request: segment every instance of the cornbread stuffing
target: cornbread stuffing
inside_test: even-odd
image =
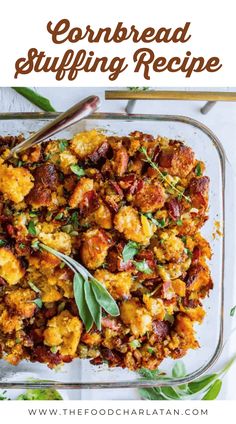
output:
[[[88,358],[94,366],[106,362],[111,367],[120,367],[136,370],[142,367],[156,369],[165,357],[182,358],[189,349],[199,348],[194,324],[203,322],[205,312],[201,303],[213,286],[208,261],[211,257],[211,248],[199,231],[208,218],[208,198],[209,178],[204,175],[205,164],[196,159],[193,150],[181,141],[158,137],[136,131],[125,137],[109,136],[95,129],[77,134],[70,140],[52,140],[30,149],[17,157],[7,160],[8,142],[18,143],[22,138],[0,137],[0,356],[15,366],[22,360],[45,363],[52,369],[60,364],[71,362],[74,358]],[[89,270],[117,302],[121,314],[115,318],[102,310],[101,331],[95,325],[87,332],[79,314],[73,293],[73,271],[56,256],[40,248],[39,242],[73,258]]]

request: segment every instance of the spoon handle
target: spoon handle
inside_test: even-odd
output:
[[[99,97],[95,96],[89,96],[83,100],[73,106],[65,112],[61,114],[54,120],[50,122],[45,126],[35,133],[33,135],[11,149],[9,156],[10,157],[13,155],[25,150],[37,144],[39,144],[46,139],[47,139],[77,122],[87,117],[95,111],[100,105],[100,101]]]

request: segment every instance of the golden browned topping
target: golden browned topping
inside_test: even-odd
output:
[[[198,232],[208,217],[208,200],[209,178],[204,175],[205,164],[197,160],[192,149],[180,141],[157,137],[137,131],[125,137],[108,136],[96,130],[76,134],[72,140],[54,140],[33,148],[10,161],[5,160],[4,149],[21,140],[13,137],[1,138],[0,181],[0,351],[3,358],[16,366],[23,359],[44,363],[51,367],[71,361],[75,358],[89,358],[94,365],[106,361],[110,367],[119,366],[134,370],[144,367],[155,370],[165,357],[180,358],[190,349],[198,348],[194,324],[202,322],[205,314],[201,301],[213,286],[207,262],[211,257],[211,250],[208,243]],[[84,266],[101,282],[118,304],[121,315],[113,317],[103,310],[101,331],[95,325],[87,332],[76,306],[73,289],[73,272],[55,256],[39,248],[39,242],[73,258]]]

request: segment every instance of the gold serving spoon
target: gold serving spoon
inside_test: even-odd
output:
[[[99,97],[95,96],[89,96],[73,106],[69,109],[61,114],[55,119],[25,140],[14,147],[11,150],[8,157],[9,158],[35,145],[39,144],[59,132],[65,129],[79,121],[87,117],[95,111],[100,105],[100,101]]]

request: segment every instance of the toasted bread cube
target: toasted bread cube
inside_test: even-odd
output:
[[[22,277],[24,276],[25,272],[24,268],[22,266],[20,261],[14,255],[11,251],[11,250],[5,247],[1,247],[0,250],[0,276],[7,281],[8,284],[11,285],[17,284]]]
[[[82,332],[83,327],[81,322],[78,317],[73,316],[69,311],[65,310],[60,313],[60,314],[48,321],[46,330],[44,332],[44,344],[52,347],[57,346],[59,350],[62,355],[67,355],[74,356],[76,352],[80,339]]]
[[[29,193],[33,186],[33,177],[31,173],[27,169],[23,168],[15,168],[11,165],[8,166],[4,164],[0,164],[0,191],[4,194],[6,198],[14,202],[15,203],[19,203],[23,201],[25,196]]]

